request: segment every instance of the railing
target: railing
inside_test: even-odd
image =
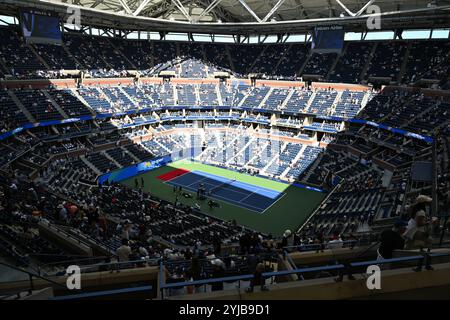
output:
[[[352,249],[355,247],[364,245],[368,245],[370,243],[366,243],[362,240],[349,240],[345,241],[333,243],[311,244],[309,244],[289,246],[284,247],[283,249],[291,253],[293,249],[300,252],[317,251],[324,249],[331,249],[348,248]]]
[[[161,259],[148,259],[142,260],[144,259],[125,261],[120,261],[108,262],[90,265],[84,266],[80,268],[81,273],[85,273],[99,271],[117,271],[121,270],[138,268],[146,266],[158,266],[158,261]]]
[[[72,255],[72,259],[68,259],[42,264],[39,265],[39,269],[44,269],[58,267],[66,265],[70,265],[75,264],[79,265],[88,264],[88,265],[93,264],[93,261],[104,261],[108,259],[109,258],[105,256],[93,257],[88,257],[81,255],[76,256]],[[38,254],[36,255],[30,255],[33,257],[38,258],[42,256],[47,257],[68,257],[68,255],[44,255]]]
[[[450,257],[450,251],[448,252],[439,252],[435,253],[425,252],[418,252],[418,254],[409,256],[389,259],[381,259],[359,262],[355,262],[347,264],[338,264],[315,267],[295,268],[297,269],[268,272],[262,273],[262,278],[261,289],[266,289],[265,284],[267,279],[271,279],[273,284],[276,277],[286,276],[295,274],[299,276],[299,281],[304,281],[303,274],[318,274],[323,273],[336,272],[340,275],[347,274],[351,274],[359,271],[363,268],[373,265],[385,265],[389,264],[391,267],[402,267],[406,264],[417,263],[417,267],[413,269],[415,272],[421,271],[424,264],[427,269],[431,269],[431,260],[437,258]],[[241,281],[248,281],[252,282],[256,276],[249,274],[218,278],[214,278],[191,281],[186,281],[171,283],[165,283],[164,270],[164,265],[162,259],[160,262],[160,275],[159,286],[161,297],[164,300],[165,290],[169,289],[189,287],[199,287],[203,286],[203,291],[207,292],[206,285],[224,282],[237,282],[237,288],[241,288]]]
[[[24,291],[28,291],[28,294],[31,295],[31,294],[34,289],[34,281],[33,283],[34,278],[43,280],[55,286],[62,288],[67,289],[66,286],[63,285],[46,277],[42,276],[38,274],[27,271],[9,264],[8,263],[0,262],[0,264],[16,271],[18,271],[27,275],[28,275],[29,286],[28,290],[15,291],[14,293],[9,293],[9,297],[11,297],[17,295],[18,298],[20,298],[20,293]]]
[[[416,256],[400,257],[401,258],[380,259],[360,262],[350,263],[351,268],[352,267],[366,267],[372,265],[381,265],[391,263],[410,262],[419,261],[424,259],[424,256],[420,255],[414,255]]]
[[[290,270],[286,270],[273,272],[269,272],[263,273],[263,277],[266,278],[281,276],[284,276],[294,274],[301,274],[319,272],[324,272],[340,270],[344,269],[346,267],[342,264],[337,264],[339,265],[331,265],[318,267],[304,268],[294,269]]]
[[[413,270],[417,272],[421,271],[423,266],[430,271],[431,267],[432,260],[450,257],[450,251],[440,252],[429,252],[421,251],[414,255],[389,259],[380,259],[344,264],[338,264],[314,267],[295,268],[291,270],[273,271],[262,273],[261,288],[265,290],[266,280],[271,279],[271,284],[273,284],[276,277],[281,277],[295,274],[299,276],[299,281],[305,281],[303,275],[308,274],[325,274],[330,275],[330,271],[340,275],[347,274],[352,274],[372,265],[388,265],[392,267],[416,266]],[[250,281],[251,287],[253,287],[252,283],[255,279],[255,275],[251,274],[238,275],[218,278],[213,278],[191,281],[183,281],[171,283],[166,283],[165,278],[165,268],[163,260],[159,260],[159,288],[162,300],[164,298],[166,290],[190,287],[203,287],[203,291],[207,293],[207,285],[226,282],[229,283],[237,282],[236,288],[241,288],[241,281]],[[119,296],[122,294],[143,292],[152,290],[151,286],[136,287],[95,292],[83,293],[52,298],[52,300],[75,300],[91,298],[114,296]],[[28,289],[29,296],[34,288],[33,278],[41,279],[47,282],[51,285],[66,290],[66,286],[46,277],[42,276],[2,262],[0,264],[28,275],[30,287]],[[148,264],[147,260],[136,260],[134,261],[115,262],[96,265],[94,266],[112,267],[111,271],[118,270],[122,270],[124,266],[136,267],[136,264]],[[22,290],[19,292],[9,293],[9,297],[15,296],[20,297],[20,293],[27,290]],[[416,253],[405,251],[400,251],[406,253]]]
[[[128,294],[141,293],[148,292],[152,290],[152,285],[146,285],[148,286],[143,286],[126,288],[110,290],[92,292],[69,295],[59,296],[50,298],[49,300],[62,301],[80,300],[84,299],[97,298],[101,298],[114,296],[114,298],[118,298],[122,295]]]

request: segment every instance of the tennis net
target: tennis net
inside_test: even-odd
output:
[[[218,191],[218,190],[222,189],[227,186],[232,184],[232,183],[236,181],[236,179],[231,179],[233,180],[229,180],[222,183],[210,189],[209,192],[211,194]]]

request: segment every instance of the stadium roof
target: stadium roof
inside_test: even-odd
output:
[[[68,6],[82,8],[82,23],[93,24],[98,26],[142,30],[185,32],[208,32],[230,34],[284,33],[305,31],[318,24],[342,24],[348,26],[348,30],[365,29],[367,17],[367,8],[371,5],[377,5],[381,10],[382,28],[441,27],[450,27],[450,0],[30,0],[0,0],[0,9],[16,7],[31,7],[59,11],[63,16]]]

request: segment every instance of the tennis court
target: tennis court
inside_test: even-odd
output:
[[[225,201],[237,206],[251,210],[258,213],[262,213],[270,207],[282,197],[284,193],[239,181],[200,171],[194,170],[178,176],[165,182],[171,185],[180,187],[196,193],[200,186],[206,190],[206,196],[213,199]]]

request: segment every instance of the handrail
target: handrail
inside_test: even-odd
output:
[[[360,125],[368,125],[385,130],[389,131],[395,134],[398,134],[430,143],[434,140],[432,137],[423,135],[397,128],[361,119],[333,117],[338,121],[343,121]],[[53,126],[54,125],[66,124],[68,122],[57,120],[51,120],[49,121],[42,121],[37,124],[33,123],[26,123],[21,126],[0,135],[0,141],[4,140],[10,137],[25,130],[37,127]],[[75,123],[82,121],[85,121],[117,117],[125,115],[123,113],[103,113],[92,116],[81,116],[70,122]],[[145,121],[141,123],[134,123],[127,127],[138,126],[154,123],[164,123],[173,120],[174,117],[170,116],[163,119],[152,119],[152,121]],[[125,112],[126,115],[140,114],[144,114],[151,111],[149,107],[141,110],[130,110]],[[220,107],[235,110],[241,110],[241,108],[236,106],[214,106],[215,108]],[[180,109],[188,109],[192,108],[197,110],[198,107],[194,106],[176,106]],[[246,122],[254,122],[245,118],[239,117],[239,120]],[[161,107],[153,110],[170,110],[169,108]],[[314,114],[316,117],[320,118],[320,115]],[[211,120],[206,118],[200,118],[204,120]],[[275,113],[274,110],[266,110]],[[181,117],[185,119],[187,117]]]
[[[65,286],[60,284],[60,283],[54,281],[38,274],[36,274],[18,267],[11,265],[7,263],[3,262],[0,261],[0,265],[2,265],[8,267],[12,269],[26,274],[33,277],[39,278],[41,279],[62,287],[66,288]]]
[[[55,265],[59,265],[67,263],[81,262],[85,261],[94,260],[104,260],[108,258],[107,256],[92,257],[88,257],[80,255],[80,257],[84,257],[83,258],[77,259],[76,256],[71,255],[75,258],[71,260],[66,260],[58,261],[40,265],[40,268],[47,267],[51,267]],[[62,256],[60,255],[46,255],[34,254],[31,256],[51,256],[49,257],[56,256]],[[61,255],[64,256],[69,256],[67,255]]]
[[[157,265],[157,261],[160,259],[158,258],[159,259],[154,258],[156,259],[140,260],[121,261],[104,263],[90,265],[84,266],[81,268],[79,269],[82,271],[95,268],[107,266],[118,266],[130,264],[136,264],[140,263],[141,264],[145,263],[147,264],[150,262],[155,262],[155,266]],[[135,267],[130,267],[130,269],[133,268]]]
[[[443,253],[431,253],[428,255],[432,258],[443,257],[450,257],[450,252],[445,252]]]
[[[418,261],[426,260],[426,256],[431,258],[438,257],[450,256],[450,252],[443,253],[424,253],[424,255],[417,255],[404,257],[357,262],[351,263],[347,265],[341,264],[314,267],[298,268],[289,270],[266,272],[261,275],[265,279],[272,277],[282,276],[294,274],[299,274],[328,271],[342,271],[350,268],[364,267],[372,265],[377,265],[391,263],[396,263]],[[231,282],[245,280],[250,280],[254,279],[254,275],[249,274],[243,275],[226,277],[205,279],[193,281],[186,281],[171,283],[164,283],[163,276],[164,274],[163,269],[164,267],[162,259],[160,262],[160,289],[162,292],[166,289],[190,286],[197,286],[220,282]]]
[[[21,268],[13,266],[7,263],[1,262],[0,261],[0,265],[2,265],[10,268],[17,271],[24,273],[28,275],[30,284],[30,288],[27,290],[22,290],[27,291],[31,293],[31,292],[34,288],[33,281],[33,277],[46,281],[52,284],[61,288],[67,289],[67,287],[66,286],[61,284],[46,277],[24,270]],[[21,291],[17,291],[13,294],[17,294],[21,292],[23,292]]]
[[[249,280],[253,279],[254,275],[252,274],[248,274],[246,275],[234,276],[218,278],[214,278],[206,279],[191,281],[176,282],[174,283],[164,284],[160,287],[163,289],[173,288],[180,287],[195,285],[201,285],[220,282],[238,281],[241,280]]]
[[[411,256],[395,258],[385,259],[374,260],[361,262],[350,263],[351,268],[352,267],[357,267],[374,265],[392,263],[400,262],[417,261],[424,259],[424,255],[414,255],[416,256]]]
[[[120,294],[133,293],[148,291],[152,290],[153,287],[150,285],[145,286],[133,287],[128,288],[108,290],[102,291],[90,292],[71,295],[67,295],[54,297],[49,298],[49,300],[59,301],[74,300],[87,298],[98,297],[108,296]]]
[[[263,277],[281,276],[294,274],[303,273],[309,273],[319,271],[324,271],[339,270],[344,268],[344,265],[340,264],[336,265],[332,265],[319,267],[299,268],[300,269],[287,270],[270,272],[262,273]]]
[[[252,274],[248,274],[244,275],[226,277],[216,278],[198,280],[192,281],[188,281],[178,282],[166,284],[162,284],[160,288],[165,289],[196,285],[202,285],[220,282],[231,282],[245,280],[252,280],[255,276]],[[344,269],[344,265],[330,265],[332,266],[319,267],[305,268],[290,270],[262,273],[263,277],[268,277],[286,275],[300,273],[306,273],[318,271],[324,271]]]
[[[324,243],[305,244],[303,245],[295,245],[283,247],[283,249],[296,249],[299,251],[312,251],[323,246],[326,250],[328,246],[341,245],[343,246],[338,248],[349,248],[345,245],[356,243],[354,244],[359,244],[362,242],[359,240],[347,240],[339,243],[328,243],[330,242]],[[304,248],[307,250],[300,250]],[[332,248],[330,249],[334,249],[336,248]]]
[[[297,268],[296,264],[295,263],[292,258],[286,250],[283,250],[283,255],[289,263],[290,264],[292,268]]]

